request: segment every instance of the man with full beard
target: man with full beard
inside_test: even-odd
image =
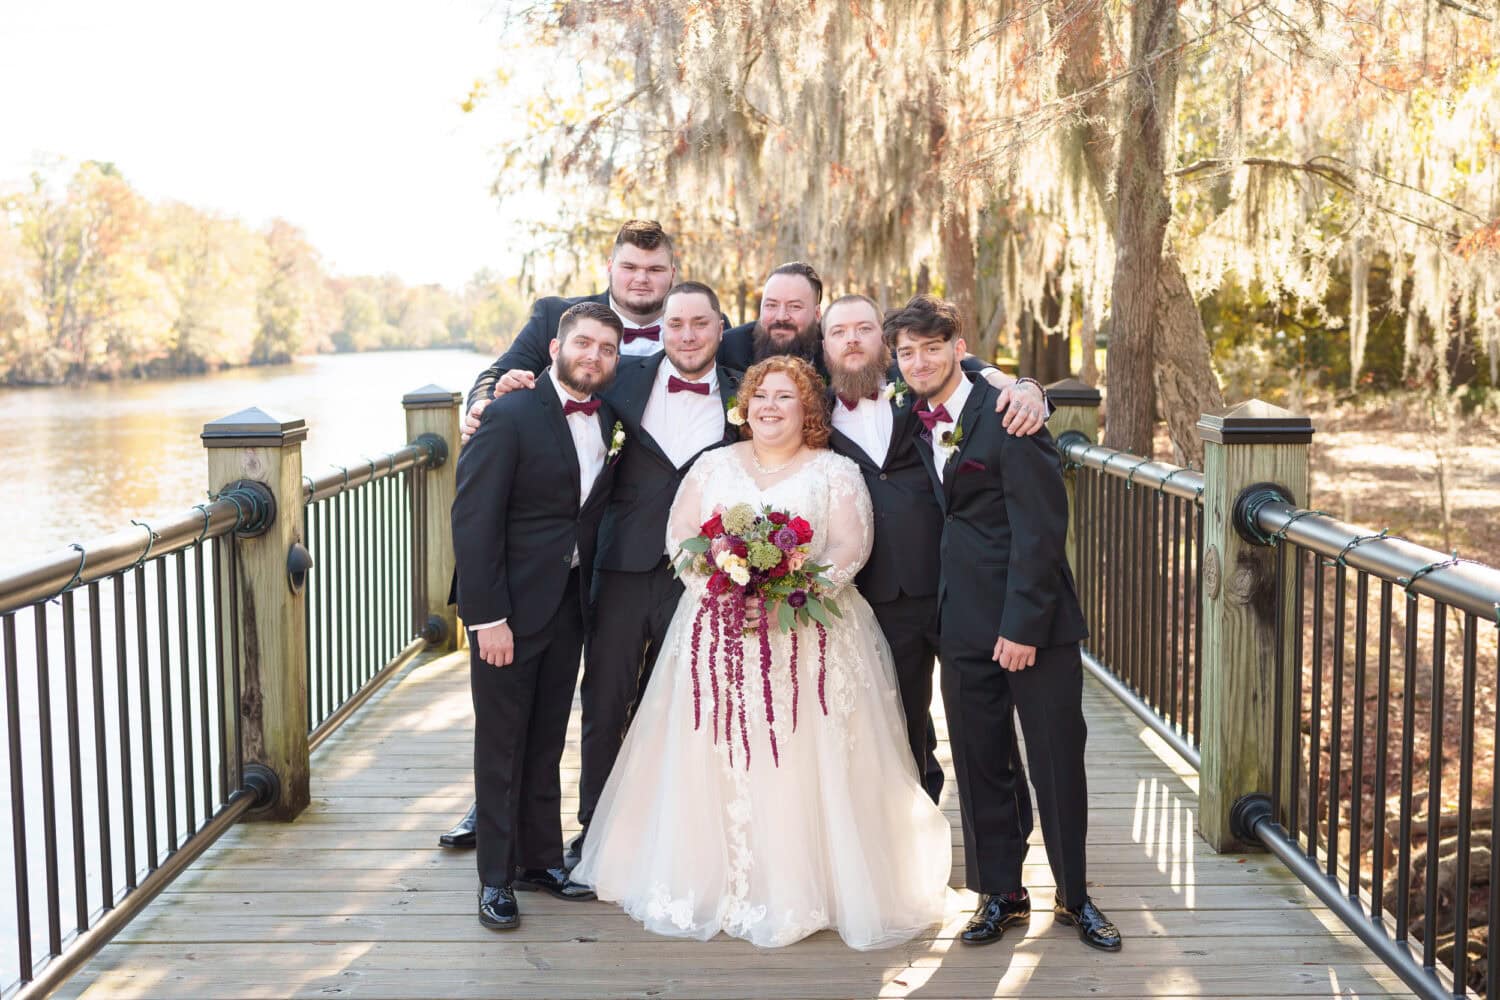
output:
[[[855,582],[870,604],[892,651],[911,749],[926,790],[937,802],[945,775],[935,756],[936,738],[930,716],[934,662],[938,651],[937,595],[939,574],[938,545],[944,520],[916,445],[921,426],[913,411],[914,399],[899,380],[887,378],[892,356],[883,339],[881,310],[869,297],[848,294],[834,301],[822,317],[822,360],[830,379],[833,432],[828,446],[856,463],[864,475],[876,516],[872,553]],[[1031,803],[1022,781],[1016,804],[1017,817],[1030,830]],[[1017,420],[1009,433],[1020,435],[1036,434],[1042,421]],[[1014,763],[1020,761],[1013,737],[1010,748]]]

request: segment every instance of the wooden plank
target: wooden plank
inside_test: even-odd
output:
[[[975,901],[972,892],[952,891],[945,921],[900,947],[874,952],[853,952],[830,932],[770,953],[722,936],[706,943],[653,936],[611,903],[566,902],[541,894],[522,894],[522,928],[505,935],[487,931],[474,920],[474,854],[436,848],[435,838],[470,802],[468,722],[465,653],[416,667],[322,747],[314,760],[315,797],[305,816],[290,824],[243,826],[227,835],[88,965],[61,995],[95,997],[494,997],[922,997],[1156,997],[1406,996],[1404,988],[1282,867],[1266,855],[1213,855],[1195,835],[1194,776],[1175,757],[1139,738],[1139,724],[1090,688],[1091,890],[1127,938],[1118,956],[1093,952],[1050,916],[1052,881],[1042,846],[1034,843],[1023,872],[1037,909],[1029,925],[992,947],[972,950],[954,940]],[[574,827],[572,790],[563,805],[565,828]],[[956,835],[952,881],[963,883]],[[958,827],[951,787],[944,809]],[[576,763],[576,732],[565,753]]]

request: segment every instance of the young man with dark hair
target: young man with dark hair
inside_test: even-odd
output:
[[[959,938],[967,944],[987,944],[1030,916],[1030,899],[1020,880],[1028,843],[1014,806],[1026,782],[1024,772],[1011,762],[1013,708],[1019,715],[1033,776],[1048,859],[1058,888],[1053,912],[1059,922],[1075,926],[1086,943],[1109,952],[1121,948],[1121,935],[1089,898],[1086,877],[1087,802],[1080,641],[1088,635],[1065,553],[1068,511],[1059,458],[1049,433],[1020,437],[1007,434],[994,410],[995,389],[983,382],[971,383],[958,365],[964,351],[958,314],[950,302],[920,295],[884,320],[884,336],[910,389],[920,398],[916,413],[923,426],[919,448],[943,513],[938,600],[943,695],[959,787],[968,886],[980,895],[980,907]]]
[[[486,410],[478,432],[459,453],[452,525],[457,563],[457,600],[460,616],[471,633],[471,685],[475,716],[474,762],[480,923],[494,930],[512,929],[520,924],[514,889],[542,890],[564,899],[593,899],[589,888],[571,882],[563,868],[559,768],[589,609],[588,595],[598,532],[614,473],[606,457],[612,445],[613,412],[596,396],[614,380],[621,330],[619,317],[601,303],[579,303],[562,313],[549,352],[553,364],[534,392],[514,394]]]

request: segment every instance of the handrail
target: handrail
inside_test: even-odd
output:
[[[433,462],[432,451],[422,443],[413,442],[397,450],[374,459],[364,459],[359,463],[348,466],[339,466],[319,477],[305,477],[303,493],[305,504],[315,503],[341,493]]]
[[[131,526],[78,546],[62,549],[33,561],[0,571],[0,614],[8,613],[102,579],[142,561],[148,555],[153,558],[190,548],[199,542],[229,534],[240,524],[243,508],[233,500],[221,498],[198,507],[190,508],[164,520]]]
[[[1500,622],[1500,569],[1448,555],[1400,538],[1374,534],[1365,529],[1345,523],[1320,512],[1299,509],[1292,503],[1273,501],[1260,506],[1254,513],[1256,527],[1273,539],[1285,539],[1330,559],[1404,588],[1408,594],[1423,595],[1491,621]]]
[[[1073,465],[1087,467],[1126,479],[1133,486],[1155,489],[1168,494],[1195,501],[1200,501],[1205,486],[1202,472],[1146,458],[1103,446],[1090,443],[1081,435],[1064,434],[1058,442],[1058,448],[1063,458]]]

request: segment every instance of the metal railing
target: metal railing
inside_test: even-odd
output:
[[[1069,474],[1075,477],[1073,491],[1074,570],[1090,634],[1085,643],[1086,666],[1195,767],[1201,722],[1202,656],[1201,551],[1203,474],[1090,443],[1082,433],[1063,433],[1058,444]]]
[[[24,566],[0,580],[7,765],[14,903],[0,927],[13,933],[15,948],[0,964],[0,984],[25,985],[40,976],[53,988],[226,828],[268,793],[265,776],[246,766],[239,751],[239,661],[219,624],[232,622],[238,605],[234,532],[253,529],[260,498],[248,490],[226,490],[218,499],[152,526],[143,524]]]
[[[262,729],[279,725],[257,687],[266,671],[286,668],[262,658],[257,677],[242,676],[242,646],[254,612],[280,622],[297,600],[307,600],[308,641],[290,645],[306,656],[307,749],[315,748],[446,627],[430,615],[424,568],[444,539],[428,539],[428,475],[447,461],[447,444],[440,435],[424,434],[402,449],[302,484],[301,497],[280,498],[279,507],[294,514],[301,499],[302,542],[291,545],[285,579],[257,581],[242,561],[241,547],[276,523],[278,500],[266,484],[239,480],[212,500],[162,522],[134,527],[0,573],[0,663],[3,667],[6,790],[12,818],[7,827],[15,885],[14,904],[0,916],[0,941],[14,941],[0,958],[0,996],[30,999],[49,995],[227,829],[255,808],[277,802],[284,784],[272,769],[247,758],[243,712],[254,711]]]
[[[413,528],[426,522],[424,478],[430,465],[441,461],[432,442],[420,441],[354,467],[341,466],[320,478],[304,478],[304,532],[313,565],[326,568],[311,575],[307,589],[307,670],[308,716],[314,747],[363,700],[358,695],[383,671],[419,651],[428,637],[421,568],[426,562],[424,533]]]
[[[1293,594],[1291,617],[1277,616],[1278,649],[1291,645],[1291,669],[1277,662],[1276,719],[1290,698],[1299,722],[1290,733],[1276,733],[1272,786],[1268,795],[1243,803],[1243,829],[1279,854],[1310,885],[1335,898],[1335,910],[1419,995],[1464,996],[1469,986],[1494,988],[1498,956],[1489,935],[1497,923],[1497,859],[1491,848],[1497,786],[1496,673],[1500,647],[1500,571],[1298,508],[1268,490],[1244,496],[1237,506],[1245,530],[1265,544],[1277,544],[1277,585]],[[1486,734],[1493,744],[1481,758],[1477,748]]]

